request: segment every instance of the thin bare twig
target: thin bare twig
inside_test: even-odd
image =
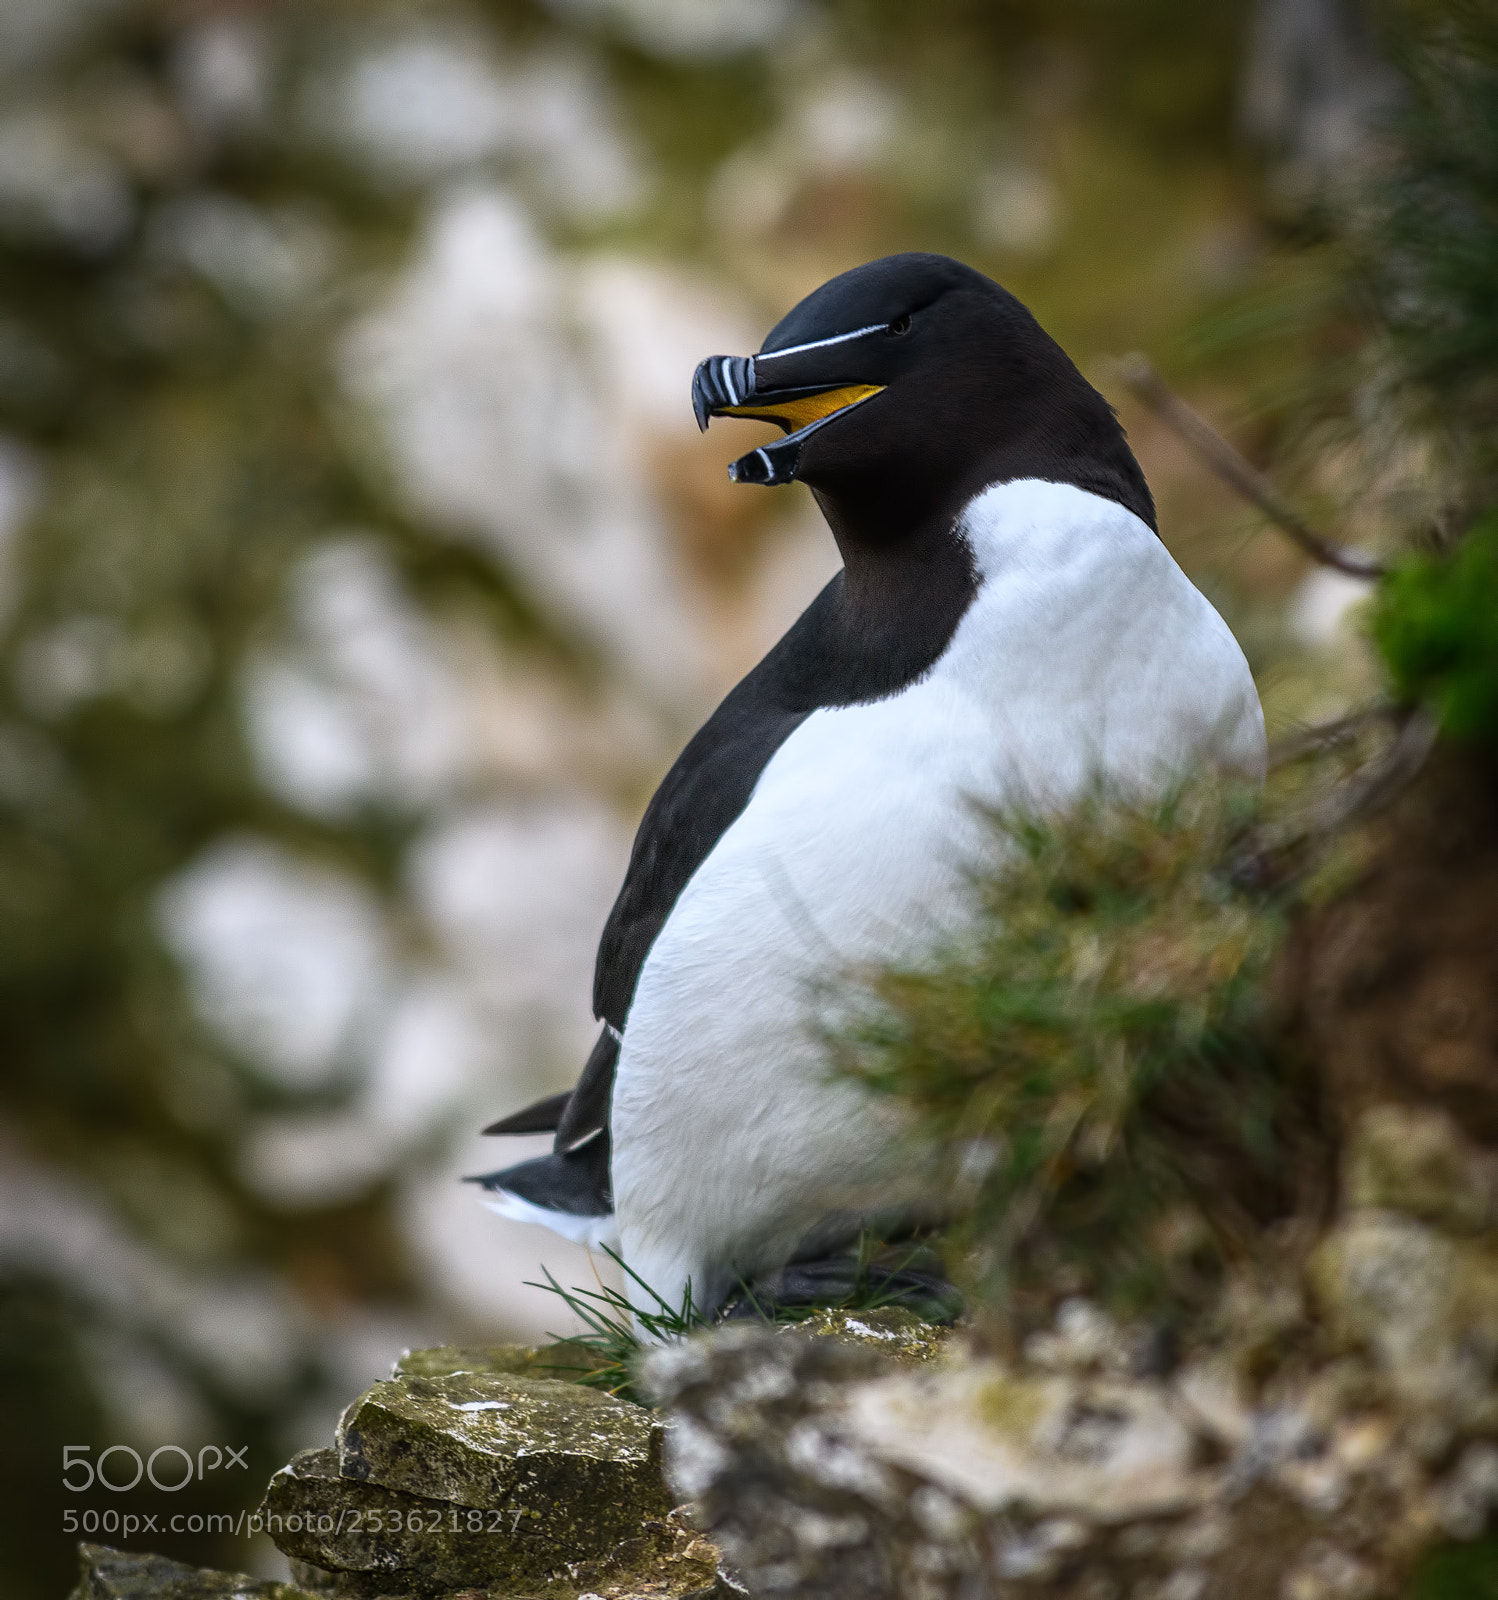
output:
[[[1209,424],[1170,389],[1143,356],[1134,353],[1117,363],[1122,380],[1185,442],[1210,469],[1264,515],[1315,561],[1355,578],[1376,579],[1386,572],[1383,564],[1333,545],[1310,528],[1279,496],[1273,485]]]
[[[1439,724],[1420,707],[1406,713],[1393,744],[1380,760],[1361,772],[1317,808],[1307,831],[1311,833],[1330,833],[1356,816],[1380,809],[1418,775],[1435,745],[1439,734]]]
[[[1397,720],[1402,714],[1401,708],[1389,703],[1379,703],[1326,723],[1308,727],[1285,734],[1271,743],[1268,755],[1268,767],[1272,771],[1304,756],[1322,751],[1355,738],[1371,724]]]
[[[1231,880],[1246,888],[1281,887],[1303,876],[1319,858],[1318,846],[1350,822],[1379,811],[1397,797],[1419,775],[1439,736],[1438,724],[1421,709],[1395,708],[1396,736],[1385,753],[1313,803],[1295,819],[1251,831],[1231,867]]]

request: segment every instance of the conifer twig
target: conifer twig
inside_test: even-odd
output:
[[[1334,545],[1317,533],[1281,499],[1271,482],[1167,386],[1144,357],[1136,353],[1123,358],[1117,365],[1122,381],[1172,429],[1208,468],[1269,519],[1301,549],[1319,563],[1356,578],[1377,579],[1387,570],[1380,562]]]

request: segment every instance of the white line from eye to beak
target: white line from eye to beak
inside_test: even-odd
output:
[[[752,359],[755,363],[825,347],[860,338],[870,333],[883,331],[887,324],[874,324],[849,332],[775,351],[758,353]]]

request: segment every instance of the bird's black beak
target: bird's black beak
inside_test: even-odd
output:
[[[731,464],[728,473],[735,482],[774,486],[793,481],[805,438],[834,417],[879,393],[884,386],[864,383],[818,384],[788,384],[757,369],[755,357],[713,356],[697,367],[691,392],[698,428],[705,430],[711,417],[721,415],[745,417],[774,422],[786,430],[786,437],[749,453]]]

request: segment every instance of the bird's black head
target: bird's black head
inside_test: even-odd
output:
[[[729,469],[736,481],[772,485],[799,479],[813,488],[840,537],[881,540],[950,515],[988,484],[1031,477],[1070,483],[1119,502],[1155,526],[1149,490],[1110,407],[1016,298],[977,271],[945,256],[911,253],[887,257],[844,273],[814,291],[777,324],[754,357],[712,357],[699,365],[692,398],[700,427],[713,415],[747,416],[776,422],[787,435],[743,457]]]

